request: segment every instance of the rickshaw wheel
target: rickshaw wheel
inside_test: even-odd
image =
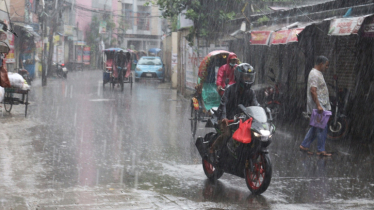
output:
[[[12,109],[13,103],[12,102],[13,100],[12,97],[9,104],[5,103],[5,99],[4,102],[4,108],[6,111],[6,113],[7,111],[9,114]]]
[[[130,77],[130,84],[132,90],[133,80],[133,74],[131,72]]]

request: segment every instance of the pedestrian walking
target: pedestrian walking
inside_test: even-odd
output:
[[[329,60],[324,56],[318,56],[316,59],[314,68],[310,72],[308,77],[307,90],[307,111],[308,115],[312,115],[313,109],[317,109],[319,113],[326,111],[331,110],[331,107],[329,99],[329,94],[327,86],[322,73],[328,69],[329,65]],[[326,156],[330,156],[333,154],[325,152],[325,143],[327,135],[327,124],[325,128],[311,127],[310,128],[300,146],[300,150],[308,153],[309,154],[314,154],[309,149],[312,142],[317,138],[317,155]]]

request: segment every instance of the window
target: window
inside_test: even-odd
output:
[[[148,6],[138,6],[137,19],[137,25],[139,30],[150,30],[149,28],[150,12],[150,7]]]
[[[123,7],[123,11],[122,11],[125,17],[125,27],[128,29],[132,29],[134,21],[133,15],[134,17],[133,9],[133,5],[131,4],[124,3],[122,9]]]
[[[149,58],[149,57],[147,58],[143,57],[139,60],[138,65],[162,65],[162,63],[160,59],[158,58]]]

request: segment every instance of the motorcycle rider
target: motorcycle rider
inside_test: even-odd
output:
[[[224,89],[226,86],[225,82],[228,77],[229,81],[229,85],[234,84],[235,82],[234,70],[238,64],[238,60],[239,61],[236,54],[234,53],[230,53],[227,59],[227,63],[219,68],[217,75],[216,86],[217,84],[217,91],[221,96],[223,95],[223,91],[220,89]]]
[[[216,150],[222,149],[223,143],[232,135],[228,126],[228,119],[233,119],[235,115],[242,112],[238,106],[240,104],[246,107],[251,106],[259,106],[254,90],[250,89],[255,80],[255,75],[256,73],[254,69],[250,64],[246,63],[242,63],[236,67],[234,71],[235,79],[236,83],[227,87],[221,99],[221,102],[217,112],[218,112],[218,122],[221,130],[221,134],[213,143],[211,147],[209,152],[212,154]]]

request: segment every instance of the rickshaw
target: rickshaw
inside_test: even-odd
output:
[[[124,83],[129,83],[131,84],[131,88],[132,90],[133,76],[131,72],[131,61],[130,63],[131,53],[126,50],[119,48],[110,48],[108,49],[103,50],[103,65],[104,63],[103,70],[103,86],[104,88],[106,83],[110,83],[111,87],[114,88],[115,84],[119,84],[121,87],[121,91],[123,91],[124,87]],[[121,56],[125,56],[126,61],[123,70],[119,65],[119,60]],[[124,55],[120,55],[120,51],[124,51]]]
[[[28,101],[28,97],[29,89],[24,89],[19,87],[7,86],[9,87],[4,87],[4,92],[5,90],[3,102],[4,106],[6,112],[10,113],[12,109],[13,105],[17,105],[21,104],[25,105],[25,117],[27,117],[27,111],[29,103]],[[1,61],[1,65],[5,65],[6,64],[4,60],[9,52],[10,50],[9,46],[6,42],[0,41],[0,54],[2,58]],[[0,105],[0,110],[2,115],[2,109]]]
[[[191,111],[190,115],[191,127],[192,136],[194,137],[196,133],[197,125],[198,121],[206,121],[209,114],[209,110],[215,107],[219,106],[221,98],[217,90],[216,81],[218,70],[221,66],[227,63],[227,59],[230,52],[222,50],[217,50],[209,53],[203,60],[200,64],[199,68],[198,79],[196,89],[194,96],[191,100],[191,106],[190,104]]]
[[[148,50],[148,56],[156,56],[161,57],[161,49],[157,48],[152,48]]]

